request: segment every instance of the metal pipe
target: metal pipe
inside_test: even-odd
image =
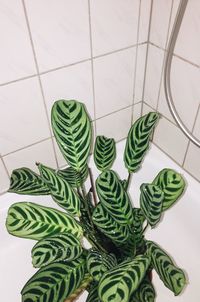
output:
[[[184,124],[179,115],[174,104],[173,98],[172,96],[170,79],[171,73],[171,66],[173,55],[174,50],[176,42],[184,15],[188,1],[189,0],[180,0],[179,6],[177,12],[175,20],[168,44],[167,53],[165,61],[164,72],[164,87],[166,99],[171,113],[178,125],[182,131],[189,139],[191,141],[200,148],[200,140],[197,139]]]

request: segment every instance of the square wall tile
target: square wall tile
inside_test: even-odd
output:
[[[158,100],[159,91],[161,80],[164,56],[164,51],[154,46],[150,45],[149,46],[147,64],[146,77],[145,86],[144,101],[148,104],[153,108],[156,109]]]
[[[174,123],[176,123],[170,111],[166,98],[164,90],[164,85],[163,74],[162,76],[162,80],[160,93],[158,107],[158,111],[163,115]]]
[[[134,104],[133,109],[132,124],[139,118],[141,117],[142,103],[140,102],[141,103]]]
[[[139,0],[90,0],[91,20],[92,33],[93,49],[93,53],[95,56],[109,52],[122,48],[133,45],[137,43],[137,31],[139,12]]]
[[[81,63],[54,71],[48,73],[41,76],[42,85],[44,90],[45,100],[47,105],[49,116],[50,118],[51,109],[55,101],[61,99],[67,99],[65,100],[74,99],[84,103],[90,115],[91,119],[94,119],[94,111],[93,94],[92,85],[91,62],[89,61],[87,62]]]
[[[193,133],[196,138],[200,140],[200,105],[199,103],[198,113],[195,123],[195,125]]]
[[[116,142],[117,141],[121,140],[127,137],[129,129],[130,129],[131,123],[132,108],[131,106],[127,108],[114,113],[100,119],[96,120],[96,123],[97,135],[103,135],[110,138],[114,138]]]
[[[134,103],[136,103],[142,101],[143,93],[144,81],[146,62],[146,58],[147,44],[142,44],[144,45],[139,45],[137,51],[137,62],[135,78],[135,82],[134,97]]]
[[[3,193],[8,190],[10,181],[2,161],[0,158],[0,194]]]
[[[39,143],[10,154],[4,157],[3,158],[3,159],[8,170],[10,174],[11,174],[13,170],[19,168],[23,167],[27,167],[33,170],[38,173],[38,169],[35,163],[38,162],[43,163],[43,164],[53,168],[57,168],[55,158],[53,147],[51,138],[47,140]]]
[[[75,0],[77,1],[69,0],[58,0],[60,1],[52,0],[42,0],[44,1],[36,0],[26,0],[25,2],[35,49],[40,71],[44,71],[61,66],[70,64],[90,57],[89,21],[88,8],[88,0]]]
[[[184,165],[184,168],[195,177],[200,181],[200,148],[195,145],[192,143],[190,143],[187,153]]]
[[[25,77],[36,73],[36,71],[33,54],[32,50],[24,13],[22,3],[21,1],[13,0],[14,1],[0,0],[0,26],[1,48],[0,64],[1,68],[0,73],[0,83],[3,83],[15,80],[19,78]]]
[[[147,42],[148,38],[149,24],[150,15],[151,7],[152,0],[141,0],[140,13],[139,31],[139,34],[138,43]]]
[[[136,48],[134,47],[129,49],[121,51],[95,59],[94,62],[94,79],[95,89],[96,111],[96,117],[98,118],[131,105],[133,101],[134,72]]]
[[[0,87],[0,105],[1,109],[0,114],[0,150],[1,156],[11,152],[29,145],[46,138],[50,136],[50,133],[41,93],[38,78],[32,78],[26,80],[20,81],[4,86]]]
[[[152,17],[150,35],[150,41],[160,47],[165,48],[167,39],[170,17],[172,6],[172,0],[154,0],[153,3]]]
[[[171,73],[171,88],[175,106],[178,113],[183,122],[187,127],[187,128],[191,130],[194,124],[194,121],[200,100],[200,69],[180,59],[175,56],[172,62]]]
[[[171,157],[178,163],[182,165],[187,147],[188,141],[187,137],[183,134],[181,130],[176,126],[163,117],[159,120],[154,133],[154,137],[153,141],[166,153]]]

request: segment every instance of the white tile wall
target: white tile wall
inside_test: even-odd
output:
[[[44,71],[61,66],[66,65],[86,59],[90,57],[89,25],[88,10],[88,0],[59,0],[59,2],[55,0],[42,0],[44,1],[36,0],[25,0],[33,41],[40,71]]]
[[[4,192],[8,189],[9,185],[9,178],[4,166],[2,161],[0,158],[0,192]]]
[[[91,12],[92,30],[93,52],[95,56],[132,45],[135,45],[137,42],[137,29],[139,13],[139,0],[90,0]]]
[[[133,100],[134,69],[135,62],[136,48],[134,47],[129,49],[117,52],[94,60],[94,71],[95,89],[96,111],[96,117],[98,118],[117,110],[124,108],[132,104]]]
[[[149,25],[150,17],[151,8],[152,2],[151,0],[141,0],[140,3],[140,13],[139,28],[138,43],[140,43],[147,42],[148,38]]]
[[[33,54],[27,29],[23,9],[22,2],[17,0],[9,1],[5,0],[1,0],[0,5],[0,34],[1,44],[0,67],[0,84],[3,83],[27,76],[32,75],[36,73],[36,71]]]
[[[186,157],[184,165],[184,168],[188,171],[195,177],[199,180],[200,180],[200,159],[199,161],[200,155],[200,148],[195,145],[192,143],[190,143]]]
[[[144,78],[145,74],[146,58],[147,47],[147,43],[141,45],[139,45],[137,51],[136,71],[135,77],[135,81],[134,98],[134,103],[137,103],[142,101],[143,96]]]

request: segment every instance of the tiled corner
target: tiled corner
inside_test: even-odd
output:
[[[86,59],[90,57],[89,21],[88,10],[88,0],[75,0],[77,1],[69,0],[68,1],[62,0],[58,1],[54,0],[49,1],[47,0],[39,1],[41,0],[26,0],[25,2],[36,55],[40,71],[44,71]]]
[[[142,101],[143,93],[144,78],[145,74],[146,58],[147,47],[147,43],[138,46],[137,53],[137,62],[135,78],[135,82],[134,97],[134,103],[136,103]]]
[[[146,74],[145,89],[144,98],[145,102],[149,104],[152,108],[156,109],[158,100],[160,84],[161,82],[161,78],[163,65],[164,55],[164,51],[154,46],[150,45],[149,45]]]
[[[1,68],[0,75],[0,83],[4,83],[28,76],[36,73],[36,71],[33,54],[26,24],[25,19],[22,3],[21,1],[13,1],[1,0],[0,19],[0,26],[1,48],[0,64]]]
[[[200,140],[200,103],[198,109],[198,114],[195,121],[195,126],[193,132],[194,136],[199,140]]]
[[[151,6],[152,0],[141,0],[140,3],[140,17],[139,28],[139,32],[138,43],[148,42],[147,41],[148,39],[149,23],[151,8]]]
[[[198,147],[192,143],[190,143],[189,146],[186,157],[184,165],[184,168],[191,174],[199,180],[200,180],[200,148]]]
[[[162,76],[162,80],[160,93],[159,98],[158,107],[158,111],[167,118],[171,121],[175,123],[176,123],[170,111],[166,98],[164,88],[164,83],[163,74]]]
[[[25,79],[27,80],[20,81],[4,86],[0,87],[0,104],[1,108],[0,115],[0,153],[4,155],[29,145],[46,138],[50,136],[50,132],[48,126],[47,119],[41,94],[39,83],[37,78]]]
[[[2,161],[0,158],[0,194],[3,193],[8,190],[9,184],[9,178],[6,171]]]
[[[169,28],[170,16],[172,5],[172,0],[154,0],[153,3],[152,17],[151,26],[150,37],[150,41],[160,47],[165,48],[166,44],[168,29]]]
[[[188,141],[186,137],[179,128],[163,117],[159,120],[159,121],[154,133],[154,137],[153,141],[165,152],[171,157],[178,163],[182,165],[187,147]]]
[[[96,123],[97,135],[105,135],[106,137],[113,138],[117,141],[124,139],[127,135],[131,125],[132,107],[133,106],[131,106],[127,108],[111,114],[100,119],[96,120]]]
[[[133,109],[132,124],[140,117],[141,117],[142,103],[141,101],[140,103],[134,104]]]
[[[91,119],[94,119],[94,111],[93,94],[92,85],[91,62],[89,61],[85,62],[66,67],[55,71],[50,72],[41,76],[41,79],[45,97],[45,99],[49,115],[50,116],[51,109],[53,105],[54,101],[61,99],[67,99],[65,100],[74,99],[80,101],[84,103],[90,115]]]
[[[3,157],[4,162],[10,174],[15,169],[22,167],[27,167],[35,171],[36,172],[38,171],[37,167],[35,164],[36,162],[40,162],[44,164],[53,168],[57,168],[56,164],[52,141],[53,140],[49,139],[44,141],[27,148],[26,148]]]
[[[139,0],[108,0],[90,0],[91,25],[92,31],[93,53],[95,56],[106,53],[129,46],[137,44],[137,31],[139,11]]]
[[[96,112],[96,117],[99,118],[103,116],[126,107],[132,104],[133,100],[134,71],[136,50],[135,47],[114,53],[98,58],[94,60],[94,78],[95,90]]]

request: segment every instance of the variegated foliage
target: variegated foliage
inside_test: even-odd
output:
[[[113,163],[116,156],[116,150],[115,143],[114,139],[108,138],[104,136],[97,136],[96,138],[94,152],[94,160],[97,167],[100,171],[104,171],[110,169]]]

